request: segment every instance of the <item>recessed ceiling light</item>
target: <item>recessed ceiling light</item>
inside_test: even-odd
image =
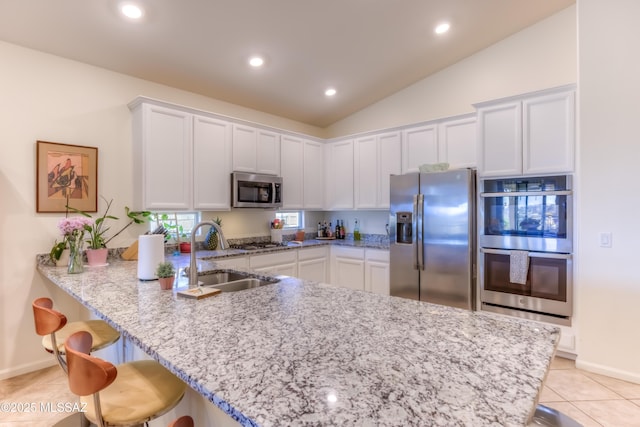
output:
[[[143,14],[143,10],[138,6],[134,4],[130,3],[124,3],[126,4],[122,4],[120,9],[123,15],[124,15],[128,18],[133,19],[139,19],[141,18]]]
[[[445,22],[446,23],[442,23],[437,26],[436,25],[435,32],[437,34],[443,34],[447,32],[450,28],[450,24]]]
[[[336,89],[332,88],[329,88],[325,90],[325,95],[329,97],[335,96],[337,92]]]
[[[249,63],[252,67],[256,68],[260,67],[264,65],[264,60],[263,58],[258,56],[254,56],[249,59]]]

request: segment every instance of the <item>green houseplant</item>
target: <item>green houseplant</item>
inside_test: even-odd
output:
[[[139,224],[143,223],[151,216],[151,212],[147,211],[132,211],[125,205],[125,214],[131,220],[110,238],[106,239],[105,234],[110,228],[106,224],[106,219],[118,220],[119,218],[109,214],[113,199],[107,201],[105,197],[101,197],[106,203],[106,208],[102,216],[85,225],[84,228],[88,235],[87,243],[88,247],[86,252],[89,265],[105,265],[108,252],[106,245],[109,242],[127,228],[134,223]],[[67,205],[68,209],[78,213],[86,217],[93,218],[90,214]]]
[[[175,268],[171,262],[162,262],[158,264],[156,270],[156,274],[158,277],[161,289],[165,290],[172,289],[173,285],[175,273]]]

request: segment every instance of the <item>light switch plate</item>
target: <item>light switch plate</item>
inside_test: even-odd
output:
[[[611,248],[612,246],[612,233],[610,232],[601,232],[599,236],[600,243],[600,247],[607,248]]]

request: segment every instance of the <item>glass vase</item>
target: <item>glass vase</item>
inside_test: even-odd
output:
[[[74,232],[68,239],[69,245],[69,254],[68,273],[71,274],[81,273],[83,270],[83,233]]]

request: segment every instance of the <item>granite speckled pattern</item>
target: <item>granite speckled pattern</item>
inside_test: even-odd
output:
[[[486,313],[473,312],[393,297],[389,297],[286,277],[276,284],[199,300],[183,299],[174,292],[161,290],[157,282],[141,282],[136,279],[137,262],[114,261],[108,267],[88,268],[82,274],[68,275],[65,268],[37,265],[42,274],[116,328],[205,397],[245,426],[524,426],[533,412],[559,338],[559,328]],[[202,270],[217,269],[214,261],[201,261]],[[177,286],[185,286],[182,277]]]

